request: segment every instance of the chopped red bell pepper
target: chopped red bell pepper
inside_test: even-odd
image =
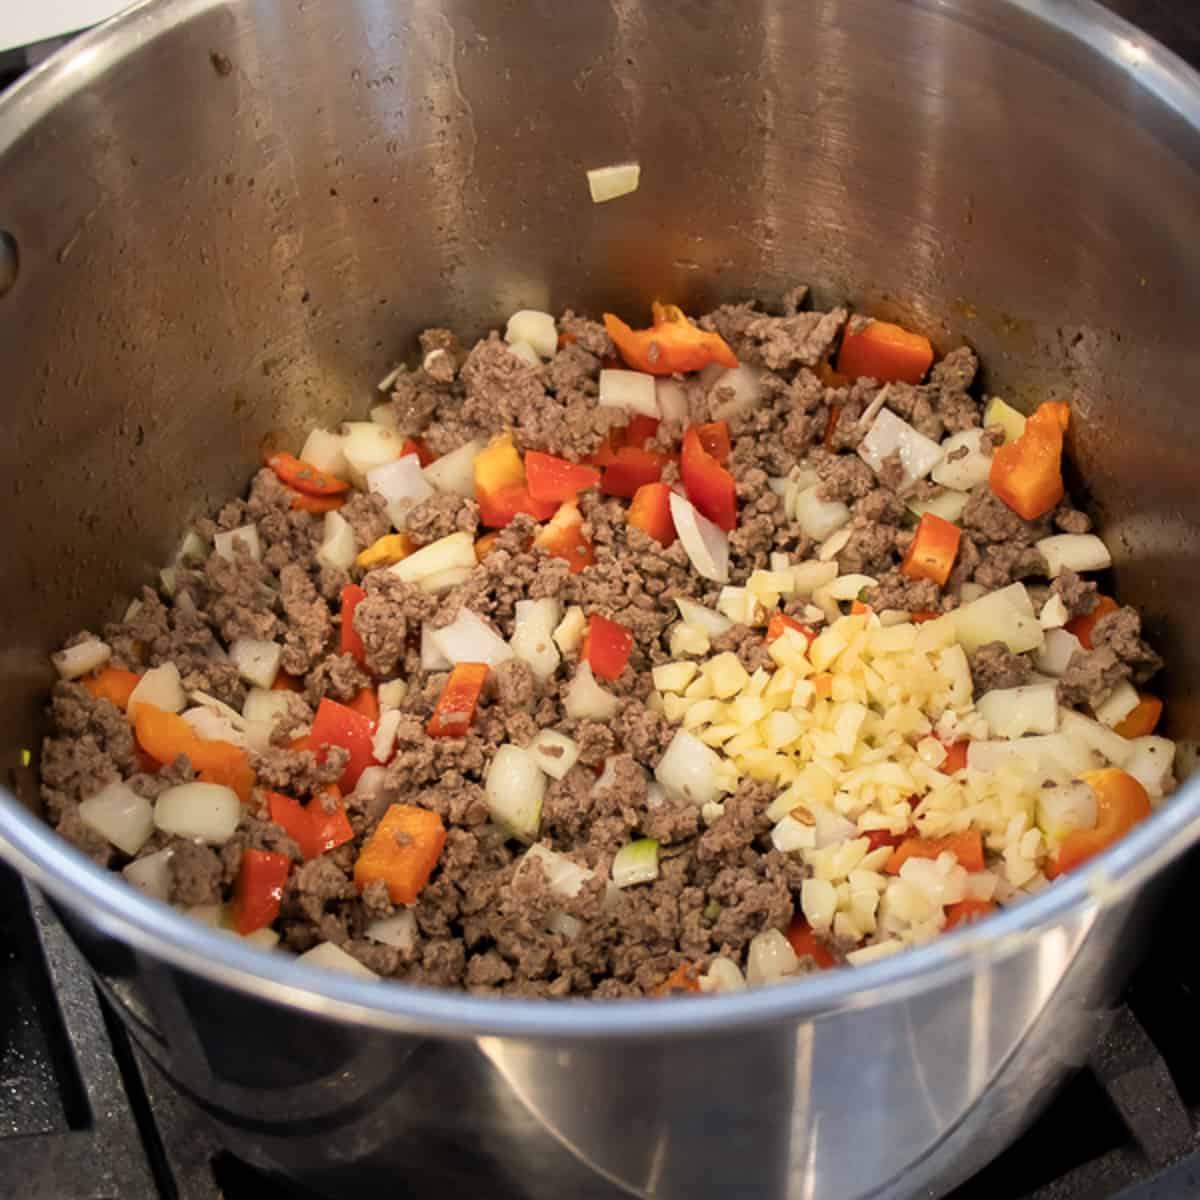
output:
[[[997,906],[992,902],[974,898],[967,898],[956,903],[946,906],[945,911],[946,922],[944,927],[947,932],[961,924],[969,924],[983,919],[995,911]]]
[[[582,659],[588,663],[596,676],[609,680],[615,680],[622,674],[629,660],[633,645],[633,635],[626,627],[599,614],[590,614],[582,648]]]
[[[534,546],[554,557],[560,558],[567,562],[572,574],[577,574],[595,562],[594,548],[583,532],[581,515],[575,501],[568,501],[561,505],[551,521],[541,530],[534,540]]]
[[[348,491],[350,484],[323,471],[309,463],[285,452],[275,452],[266,456],[266,464],[283,482],[296,491],[307,495],[321,497],[336,495]]]
[[[490,528],[505,528],[518,514],[525,513],[540,521],[550,520],[557,506],[553,503],[533,500],[528,488],[524,464],[509,435],[503,434],[495,439],[475,460],[474,471],[476,498],[480,508],[480,521]]]
[[[732,368],[738,365],[736,357],[719,334],[701,330],[683,318],[662,320],[645,330],[635,330],[612,314],[604,313],[604,324],[624,363],[632,369],[658,375],[667,375],[699,370],[713,362]]]
[[[321,514],[338,510],[345,505],[347,499],[346,495],[315,496],[293,491],[289,507],[293,510]]]
[[[460,662],[454,666],[439,698],[427,727],[427,734],[432,737],[464,737],[470,727],[478,700],[487,678],[489,667],[485,664]]]
[[[565,459],[536,451],[528,451],[524,462],[529,493],[534,501],[560,503],[575,499],[579,491],[600,486],[600,472],[595,467],[571,462]]]
[[[811,646],[818,634],[810,627],[781,612],[774,612],[770,618],[765,637],[765,642],[769,645],[781,637],[786,629],[790,629],[804,636],[807,646]]]
[[[968,872],[982,871],[985,867],[982,838],[978,831],[973,830],[937,839],[909,838],[900,844],[885,865],[885,871],[890,874],[899,874],[902,866],[910,858],[936,859],[942,852],[950,852]]]
[[[854,321],[846,328],[837,361],[837,373],[852,379],[867,377],[882,382],[902,382],[919,385],[933,363],[933,349],[928,339],[889,322],[875,320],[855,328],[858,323]]]
[[[727,421],[722,420],[700,425],[695,427],[697,435],[704,450],[720,464],[724,465],[728,460],[732,451],[731,440]]]
[[[404,443],[401,450],[401,457],[413,454],[417,455],[421,467],[427,466],[438,458],[421,438],[409,438]]]
[[[698,428],[693,425],[684,435],[680,466],[681,478],[689,500],[699,512],[727,533],[736,527],[737,516],[736,486],[733,477],[703,446]]]
[[[653,538],[666,548],[676,540],[676,532],[670,510],[670,486],[664,483],[658,482],[642,485],[635,493],[627,514],[628,523]]]
[[[961,529],[956,525],[930,512],[925,512],[921,517],[914,536],[904,556],[900,570],[907,578],[931,580],[940,587],[945,587],[957,556],[961,537]]]
[[[1091,612],[1077,617],[1067,622],[1065,629],[1077,638],[1085,649],[1094,649],[1093,634],[1095,627],[1104,616],[1117,611],[1120,607],[1114,599],[1108,596],[1102,595],[1097,597],[1097,603]]]
[[[245,936],[272,924],[279,914],[284,890],[291,864],[285,855],[248,848],[243,851],[241,864],[235,888],[234,903],[237,933]]]
[[[953,774],[957,771],[963,769],[967,766],[967,755],[969,742],[965,740],[960,740],[945,746],[946,755],[938,769],[945,774]]]
[[[361,637],[354,628],[353,619],[356,608],[366,597],[365,589],[356,584],[349,584],[342,588],[340,600],[340,615],[341,619],[339,649],[342,654],[350,653],[362,666],[366,666],[365,646]]]
[[[1061,466],[1065,433],[1069,422],[1069,407],[1064,403],[1045,402],[1027,419],[1022,436],[994,450],[989,475],[989,484],[994,494],[1016,513],[1027,520],[1034,520],[1051,511],[1065,495]]]
[[[340,789],[331,785],[322,795],[314,796],[306,803],[277,792],[268,792],[268,807],[271,821],[282,827],[297,845],[306,862],[352,840],[354,835],[343,804]]]
[[[868,840],[868,853],[885,846],[894,849],[901,844],[906,835],[897,835],[885,830],[871,830],[862,835]]]
[[[1147,791],[1136,778],[1117,768],[1110,767],[1083,773],[1079,778],[1091,787],[1096,798],[1097,822],[1093,828],[1073,830],[1064,837],[1058,849],[1045,866],[1045,874],[1050,880],[1076,868],[1117,841],[1138,823],[1150,816],[1152,810]]]
[[[796,917],[784,934],[797,958],[811,957],[818,969],[828,969],[836,966],[836,959],[803,917]]]
[[[347,706],[353,711],[365,717],[373,723],[378,721],[380,712],[377,694],[374,688],[364,687],[354,697]]]
[[[341,746],[350,752],[350,758],[338,782],[344,794],[352,792],[364,770],[373,763],[372,745],[375,731],[371,720],[347,706],[325,697],[321,701],[308,737],[320,756],[325,745]]]
[[[652,995],[658,997],[702,992],[699,981],[701,973],[699,964],[684,962],[677,967],[653,990]]]
[[[1153,733],[1161,716],[1164,705],[1161,699],[1142,692],[1136,707],[1114,727],[1114,731],[1121,736],[1130,739],[1149,735]]]
[[[642,414],[634,414],[624,432],[624,444],[635,447],[644,448],[646,442],[655,436],[660,423],[659,419]]]
[[[283,671],[281,671],[277,674],[271,690],[282,691],[301,692],[303,689],[299,680],[295,677]]]
[[[611,459],[604,468],[602,488],[605,494],[630,499],[641,486],[660,481],[665,464],[670,460],[667,454],[633,446],[622,446],[611,452]]]

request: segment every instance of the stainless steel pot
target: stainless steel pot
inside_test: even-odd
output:
[[[0,103],[0,352],[6,400],[0,413],[0,478],[8,481],[0,688],[7,717],[1,743],[14,795],[34,792],[21,750],[36,745],[50,649],[69,631],[96,622],[169,556],[184,520],[244,485],[261,437],[365,408],[374,382],[427,322],[478,332],[518,306],[641,309],[656,294],[696,308],[749,293],[771,298],[797,282],[926,328],[944,350],[965,336],[984,355],[988,387],[1028,404],[1050,394],[1074,393],[1073,451],[1118,560],[1118,584],[1169,653],[1168,706],[1175,737],[1195,737],[1200,653],[1196,382],[1200,365],[1192,317],[1200,306],[1200,80],[1176,59],[1085,0],[617,0],[568,6],[473,0],[158,0],[137,7],[37,70]],[[218,1121],[236,1150],[331,1194],[501,1192],[499,1171],[531,1196],[934,1197],[980,1166],[1015,1135],[1084,1053],[1144,937],[1164,871],[1197,836],[1200,786],[1189,786],[1118,848],[1028,904],[913,954],[750,994],[666,1003],[504,1003],[325,975],[256,951],[145,901],[58,841],[26,807],[4,796],[2,854],[51,892],[129,1028],[167,1074]],[[584,168],[630,158],[643,163],[639,193],[603,207],[588,203]]]

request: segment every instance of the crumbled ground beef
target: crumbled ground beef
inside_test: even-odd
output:
[[[1032,667],[1028,659],[1009,650],[1003,642],[995,641],[984,645],[978,650],[972,663],[972,674],[976,696],[995,689],[1005,689],[1021,686],[1028,681],[1032,672]]]
[[[1144,683],[1162,667],[1162,659],[1141,637],[1141,618],[1135,609],[1126,606],[1102,616],[1097,622],[1091,635],[1094,647],[1110,649],[1121,664],[1127,668],[1137,683]]]
[[[1051,591],[1061,598],[1070,618],[1086,615],[1093,611],[1098,601],[1098,586],[1094,581],[1086,580],[1070,569],[1066,569],[1051,583]]]

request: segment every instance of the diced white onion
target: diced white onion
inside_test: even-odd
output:
[[[366,477],[368,491],[384,497],[389,518],[396,530],[405,530],[410,510],[434,494],[434,489],[424,474],[417,454],[408,454],[389,462],[370,469]]]
[[[790,815],[785,815],[773,828],[770,836],[773,847],[782,853],[816,848],[816,831],[813,826],[803,824]]]
[[[382,711],[401,707],[408,693],[408,682],[399,678],[380,684],[377,693],[378,702]]]
[[[159,573],[161,590],[167,597],[173,597],[176,591],[178,570],[175,566],[161,568]],[[127,614],[126,621],[133,619]],[[140,602],[133,602],[138,603],[140,609]]]
[[[878,475],[883,469],[883,462],[897,453],[903,473],[899,490],[904,491],[926,475],[942,460],[943,450],[938,444],[918,432],[909,424],[885,407],[879,411],[871,428],[858,447],[858,454]]]
[[[364,936],[370,940],[394,947],[406,954],[411,953],[415,946],[417,935],[417,927],[415,915],[411,909],[404,909],[397,913],[371,921],[364,930]]]
[[[406,365],[402,363],[395,366],[382,377],[376,385],[378,390],[382,392],[387,392],[391,390],[399,376],[407,370]]]
[[[672,490],[669,496],[670,511],[677,533],[692,565],[702,577],[715,582],[726,583],[728,579],[729,542],[725,533],[715,524],[703,516],[687,499]]]
[[[168,902],[171,885],[169,863],[174,851],[169,847],[131,862],[123,869],[122,873],[127,882],[145,894],[164,902]],[[154,818],[151,811],[151,823]]]
[[[520,359],[532,367],[539,368],[541,364],[541,360],[537,352],[527,341],[516,341],[508,345],[508,352]]]
[[[555,673],[562,659],[553,635],[562,618],[562,603],[553,597],[518,601],[515,606],[514,629],[510,644],[513,655],[527,663],[538,679],[548,679]]]
[[[1098,721],[1111,728],[1120,724],[1140,703],[1140,697],[1136,689],[1127,681],[1120,681],[1103,701],[1094,707],[1093,712]]]
[[[1100,754],[1114,766],[1123,767],[1133,753],[1133,746],[1131,741],[1122,737],[1106,726],[1072,709],[1060,708],[1060,728],[1063,733],[1074,737],[1082,744],[1089,746]]]
[[[183,539],[174,559],[177,564],[189,559],[202,560],[208,556],[208,546],[195,530],[189,530]]]
[[[245,638],[235,639],[229,648],[230,659],[243,680],[262,689],[270,689],[277,678],[281,660],[282,646],[272,641]]]
[[[317,562],[329,568],[347,570],[354,564],[358,549],[357,543],[352,526],[336,510],[325,513],[323,539],[315,555]]]
[[[1145,736],[1130,740],[1131,751],[1122,768],[1139,781],[1152,799],[1159,799],[1173,787],[1173,767],[1176,749],[1175,743],[1166,738],[1155,736]]]
[[[122,782],[113,782],[79,804],[78,817],[84,825],[128,855],[136,855],[153,833],[154,819],[150,802]]]
[[[297,961],[306,965],[340,972],[365,978],[378,979],[377,975],[344,950],[332,942],[322,942],[297,957]]]
[[[582,923],[576,918],[557,908],[546,913],[546,929],[550,932],[559,934],[568,940],[576,939],[582,930]]]
[[[1068,569],[1077,572],[1082,572],[1106,569],[1112,565],[1111,555],[1103,541],[1095,534],[1060,534],[1040,539],[1035,546],[1047,563],[1048,575],[1053,579]]]
[[[708,992],[724,993],[745,990],[746,983],[741,971],[735,962],[725,957],[719,957],[712,960],[707,972],[699,978],[699,983],[702,991]]]
[[[395,429],[385,427],[373,421],[343,423],[339,430],[343,440],[343,452],[347,462],[350,479],[360,488],[366,487],[367,473],[372,469],[399,458],[405,441]]]
[[[977,700],[977,709],[987,722],[994,737],[1009,739],[1018,738],[1028,734],[1053,734],[1058,727],[1057,684],[1050,683],[991,690]]]
[[[658,855],[659,844],[656,840],[643,838],[623,846],[615,855],[612,864],[612,880],[619,889],[658,879],[659,871]]]
[[[437,540],[417,550],[387,569],[405,582],[420,583],[423,579],[454,570],[472,570],[476,564],[474,541],[469,533],[460,531]]]
[[[289,710],[288,692],[269,690],[259,687],[253,687],[249,690],[243,706],[242,715],[248,722],[276,724]]]
[[[801,595],[809,595],[832,582],[838,576],[838,565],[833,561],[809,560],[792,566],[792,570],[795,592]]]
[[[1024,432],[1026,417],[997,396],[991,396],[985,406],[983,421],[984,427],[1000,426],[1004,432],[1006,444],[1018,439]]]
[[[874,587],[877,582],[875,578],[861,574],[851,574],[837,577],[828,587],[828,593],[834,600],[854,600],[865,589]]]
[[[932,480],[947,488],[964,493],[989,479],[992,457],[982,451],[983,429],[965,429],[949,436],[941,443],[942,459],[932,470]],[[965,448],[967,453],[955,458],[955,453]]]
[[[231,561],[235,560],[234,542],[241,542],[253,560],[260,561],[262,556],[261,545],[256,525],[248,524],[237,528],[215,534],[213,542],[215,552]]]
[[[594,877],[595,872],[577,864],[567,856],[536,843],[528,849],[515,869],[514,878],[534,859],[539,863],[545,876],[549,890],[561,898],[570,899],[577,896],[585,883]]]
[[[957,525],[961,522],[969,497],[966,493],[947,489],[925,500],[910,498],[907,502],[908,508],[918,517],[930,513]]]
[[[299,457],[319,470],[339,478],[345,478],[349,471],[349,467],[345,457],[342,436],[329,430],[315,428],[308,435]]]
[[[574,676],[563,698],[564,710],[567,716],[576,719],[610,720],[619,711],[620,703],[617,698],[600,686],[596,681],[590,665],[582,662],[577,668]]]
[[[817,848],[822,848],[845,841],[855,839],[860,836],[857,826],[837,812],[823,806],[813,806],[812,810],[815,822],[815,844]]]
[[[1059,841],[1072,830],[1094,828],[1097,821],[1097,807],[1095,794],[1092,788],[1083,781],[1076,780],[1063,784],[1041,789],[1038,796],[1036,810],[1036,821],[1038,826],[1049,839]]]
[[[588,186],[593,203],[602,203],[631,193],[637,190],[640,178],[640,163],[630,162],[587,170]]]
[[[1039,623],[1044,630],[1048,631],[1061,628],[1066,625],[1069,619],[1069,613],[1060,595],[1052,594],[1043,605],[1038,617]]]
[[[712,419],[727,421],[755,407],[761,398],[762,388],[761,382],[762,374],[760,369],[743,363],[735,368],[728,368],[716,374],[708,388],[709,397],[724,389],[731,393],[731,397],[712,408]]]
[[[437,631],[428,623],[424,623],[422,627],[420,649],[422,670],[428,672],[436,672],[450,669],[452,664],[440,647],[434,636]]]
[[[813,877],[804,881],[801,886],[801,906],[804,916],[815,931],[826,931],[831,927],[837,908],[837,896],[833,884],[826,880]]]
[[[799,960],[785,936],[779,930],[771,929],[758,934],[751,940],[747,957],[746,983],[751,987],[773,983],[795,973],[799,966]]]
[[[993,774],[1006,762],[1017,759],[1030,764],[1034,769],[1062,779],[1076,776],[1100,765],[1098,757],[1089,744],[1062,732],[1053,734],[1033,736],[1009,740],[970,741],[967,750],[968,769],[985,774]],[[1060,726],[1064,723],[1060,712]]]
[[[581,749],[575,740],[555,730],[543,728],[535,737],[528,748],[541,770],[553,778],[562,780],[578,760]]]
[[[424,477],[433,488],[440,492],[468,497],[475,496],[474,462],[487,444],[481,439],[475,439],[436,459],[423,469]]]
[[[1044,641],[1044,634],[1037,620],[1032,614],[1032,604],[1023,585],[1015,584],[1007,588],[992,592],[955,610],[948,615],[960,642],[970,655],[987,643],[1001,640],[1013,654],[1040,649]]]
[[[816,541],[822,541],[848,524],[851,518],[850,509],[839,500],[826,500],[821,497],[822,484],[817,484],[797,493],[794,498],[792,515],[807,535]]]
[[[241,804],[236,792],[222,785],[200,782],[191,782],[167,789],[157,799],[154,809],[154,824],[164,832],[182,837],[202,840],[213,845],[222,845],[236,831],[241,814]]]
[[[717,637],[731,629],[734,623],[723,614],[684,597],[676,597],[675,602],[682,618],[687,623],[702,629],[712,637]]]
[[[522,342],[527,343],[541,358],[548,359],[554,356],[557,349],[558,333],[554,317],[548,313],[536,310],[519,310],[510,317],[506,326],[505,341],[510,344]]]
[[[660,416],[654,376],[647,373],[622,369],[601,369],[599,379],[599,393],[598,402],[600,406],[618,408],[631,413],[644,415],[656,419]]]
[[[65,680],[74,680],[95,670],[104,665],[112,656],[111,646],[101,640],[90,637],[76,645],[57,652],[51,656],[53,664],[60,677]]]
[[[469,579],[472,569],[464,566],[441,571],[424,577],[418,582],[421,589],[432,594],[438,594],[446,592],[460,586]]]
[[[167,712],[177,713],[183,709],[187,699],[178,669],[173,662],[168,662],[145,672],[130,694],[127,704],[127,713],[131,718],[139,704],[147,703]]]
[[[722,794],[718,781],[720,775],[721,759],[715,751],[685,729],[678,729],[655,769],[655,777],[668,794],[678,800],[685,800],[698,806],[717,802]]]
[[[534,755],[514,745],[506,744],[498,748],[487,771],[485,785],[486,800],[492,819],[520,840],[530,841],[537,833],[546,785],[546,776],[541,770]]]
[[[1043,646],[1037,650],[1034,656],[1034,663],[1037,670],[1047,675],[1058,678],[1064,674],[1073,655],[1084,650],[1078,638],[1064,629],[1055,628],[1046,630]]]
[[[513,657],[513,650],[484,620],[468,609],[462,608],[452,623],[432,633],[431,640],[452,664],[467,662],[472,663],[484,663],[491,667],[495,667]]]
[[[554,631],[553,640],[563,654],[572,653],[578,649],[582,641],[587,624],[585,614],[580,606],[574,605],[568,608],[561,621]]]
[[[364,769],[354,789],[353,794],[360,803],[360,807],[366,802],[376,799],[385,789],[387,770],[384,766],[372,765]]]
[[[682,423],[687,422],[689,415],[689,409],[686,386],[681,381],[666,377],[657,377],[655,383],[657,402],[661,420]]]
[[[403,715],[399,709],[392,709],[381,713],[372,744],[372,756],[378,763],[386,763],[391,759],[395,746],[396,737]]]

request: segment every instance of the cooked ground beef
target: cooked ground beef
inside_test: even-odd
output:
[[[170,598],[146,588],[124,620],[104,628],[114,667],[136,672],[174,662],[185,688],[242,708],[249,688],[226,651],[238,638],[274,643],[292,690],[276,692],[248,763],[257,786],[234,834],[220,849],[155,832],[138,857],[166,850],[169,900],[183,907],[229,903],[247,849],[280,854],[292,864],[275,928],[290,951],[330,941],[376,973],[419,984],[525,996],[629,996],[655,992],[681,964],[700,970],[721,954],[743,965],[755,934],[790,927],[809,873],[801,857],[775,849],[767,813],[778,786],[746,779],[722,803],[704,807],[661,790],[652,775],[678,730],[655,691],[653,668],[690,655],[671,646],[679,598],[714,607],[730,597],[694,569],[681,540],[665,547],[628,522],[628,499],[587,488],[577,498],[593,561],[578,573],[537,542],[545,524],[522,512],[501,531],[486,531],[475,499],[439,492],[405,514],[406,532],[419,547],[456,533],[495,535],[437,596],[381,566],[367,571],[318,561],[324,518],[300,509],[274,471],[256,473],[247,495],[194,525],[202,540],[249,523],[257,528],[262,557],[239,545],[228,558],[207,548],[179,562]],[[722,306],[697,320],[758,371],[757,401],[728,417],[737,521],[729,537],[729,586],[743,587],[784,552],[792,563],[813,557],[818,545],[790,515],[781,481],[799,464],[815,470],[821,499],[849,505],[852,519],[829,549],[841,573],[870,577],[860,596],[871,608],[928,618],[957,607],[967,585],[989,589],[1047,575],[1035,542],[1052,531],[1086,533],[1091,521],[1066,498],[1038,521],[1023,521],[983,483],[967,499],[956,561],[945,588],[902,565],[917,520],[909,505],[946,497],[928,478],[909,485],[898,453],[873,470],[856,452],[882,405],[932,439],[981,425],[981,405],[971,392],[980,364],[967,346],[949,352],[919,385],[838,379],[831,359],[848,321],[846,310],[808,311],[802,285],[773,313],[749,303]],[[420,334],[420,366],[397,375],[390,410],[401,437],[419,437],[438,456],[507,429],[517,446],[581,461],[595,454],[626,414],[598,404],[598,373],[617,351],[603,325],[568,310],[558,322],[560,349],[537,365],[515,356],[497,333],[466,347],[446,328]],[[568,714],[568,697],[584,647],[568,641],[544,672],[515,657],[492,668],[463,737],[430,737],[426,730],[447,682],[448,666],[429,636],[469,609],[507,642],[522,600],[547,600],[621,623],[632,641],[627,666],[613,679],[598,679],[613,708],[605,719]],[[81,820],[79,803],[120,779],[148,801],[197,775],[185,754],[158,770],[138,746],[125,711],[80,683],[59,683],[51,699],[52,736],[43,745],[40,773],[47,817],[88,855],[114,868],[129,861]],[[372,940],[372,923],[400,911],[382,880],[356,886],[354,862],[390,806],[399,802],[438,814],[447,834],[438,865],[412,906],[412,940],[398,947]],[[526,747],[546,728],[574,739],[579,761],[547,783],[533,842],[572,863],[578,887],[568,888],[493,821],[485,783],[499,746]],[[1125,678],[1141,683],[1162,664],[1126,607],[1095,624],[1092,649],[1074,655],[1060,683],[1064,703],[1094,706]],[[386,703],[399,707],[391,758],[341,797],[351,750],[304,741],[319,703],[363,704],[363,691],[391,681]],[[710,420],[734,395],[721,381],[697,374],[682,378],[681,409],[647,436],[647,445],[670,456],[662,481],[679,482],[678,449],[686,424]],[[304,861],[305,833],[273,823],[268,790],[293,797],[311,818],[344,819],[351,839]],[[975,694],[1028,682],[1031,659],[993,641],[973,654]],[[776,670],[761,626],[735,623],[692,657],[732,652],[750,675]],[[354,490],[341,509],[359,551],[393,530],[383,497]],[[659,842],[659,877],[619,890],[609,884],[614,856],[639,836]],[[1037,607],[1058,594],[1072,619],[1096,608],[1096,584],[1070,571],[1028,590]],[[805,622],[823,619],[809,594],[783,595],[783,610]],[[345,629],[342,590],[352,582],[365,590]],[[1003,442],[1002,431],[988,430],[984,453]],[[829,935],[835,958],[852,947]]]

